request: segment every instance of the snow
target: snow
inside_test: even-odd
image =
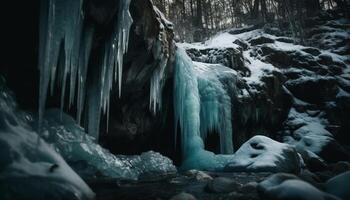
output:
[[[268,73],[270,73],[273,71],[278,71],[274,66],[268,63],[263,62],[257,58],[251,56],[251,51],[245,51],[244,50],[243,55],[247,60],[246,65],[249,69],[251,71],[251,75],[248,77],[243,77],[243,79],[247,81],[248,84],[256,84],[261,85],[262,83],[261,78]]]
[[[102,112],[108,116],[110,93],[114,82],[118,82],[119,94],[119,98],[121,95],[123,57],[127,50],[129,38],[129,33],[132,21],[129,11],[130,0],[123,1],[119,1],[118,12],[111,36],[106,42],[102,61],[100,66],[94,67],[93,84],[86,85],[88,67],[93,35],[93,27],[83,27],[84,21],[84,13],[82,12],[83,0],[70,1],[54,0],[50,0],[41,2],[40,41],[39,59],[40,79],[39,112],[39,124],[42,124],[49,84],[51,89],[51,93],[53,93],[54,85],[59,83],[61,90],[61,107],[63,110],[66,91],[66,84],[69,83],[69,106],[71,106],[76,98],[77,112],[77,118],[80,123],[84,105],[88,105],[87,111],[89,128],[88,126],[89,133],[98,139],[99,127],[100,119]]]
[[[291,136],[286,136],[283,138],[284,142],[294,146],[298,149],[302,150],[303,149],[308,150],[314,153],[320,153],[322,149],[326,144],[333,139],[332,134],[326,130],[326,126],[328,123],[328,121],[322,118],[322,113],[314,117],[310,116],[306,113],[301,113],[292,108],[290,111],[287,122],[287,125],[294,126],[299,126],[301,127],[295,130]]]
[[[220,33],[215,36],[211,39],[203,43],[195,43],[191,44],[187,43],[180,43],[176,45],[186,49],[190,49],[193,48],[201,50],[202,49],[216,48],[220,49],[229,48],[233,48],[237,49],[238,45],[234,44],[233,42],[238,39],[245,41],[263,35],[270,38],[275,39],[278,37],[271,35],[265,33],[260,29],[234,35],[227,32]],[[264,75],[272,72],[273,71],[279,71],[274,66],[268,63],[263,62],[259,59],[253,56],[252,55],[252,49],[248,47],[248,50],[243,51],[243,55],[245,59],[245,63],[251,72],[251,76],[242,78],[249,84],[255,84],[260,85],[262,84],[261,79]],[[288,48],[286,43],[278,42],[278,44],[282,46],[282,48],[284,44],[286,46],[283,48]]]
[[[50,199],[94,199],[94,194],[85,182],[69,167],[65,161],[52,147],[39,137],[39,135],[31,129],[27,122],[32,118],[25,113],[18,111],[14,100],[10,94],[6,91],[0,90],[0,152],[1,160],[0,177],[1,187],[7,188],[0,193],[0,199],[26,199],[29,197],[33,199],[46,199],[50,196]]]
[[[342,89],[340,88],[339,87],[339,91],[336,97],[338,98],[342,97],[346,97],[349,98],[350,96],[350,94]]]
[[[153,6],[154,9],[156,13],[162,22],[167,26],[171,28],[173,28],[173,23],[168,20],[167,19],[161,11],[155,6]]]
[[[248,171],[259,172],[263,171],[274,172],[297,172],[300,166],[299,158],[297,158],[296,153],[292,146],[282,143],[273,140],[265,136],[257,135],[250,139],[241,146],[235,153],[233,158],[230,163],[226,167],[226,171]]]

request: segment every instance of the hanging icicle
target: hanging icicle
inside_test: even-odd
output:
[[[68,72],[71,74],[71,90],[75,89],[75,76],[78,68],[80,43],[82,27],[82,0],[64,1],[66,0],[42,0],[41,3],[40,34],[39,67],[40,72],[39,107],[39,129],[41,126],[43,115],[45,108],[46,100],[49,84],[52,92],[54,87],[55,80],[57,77],[56,71],[60,70],[62,76],[60,81],[62,84],[61,90],[62,100],[64,98]],[[64,48],[64,64],[58,66],[58,62],[62,45]],[[63,67],[63,69],[56,69],[59,67]],[[74,97],[70,97],[71,100]],[[75,95],[71,92],[69,93]]]
[[[110,94],[113,84],[117,81],[119,92],[119,98],[121,95],[123,57],[127,50],[131,25],[133,21],[129,12],[130,0],[117,1],[119,5],[119,9],[115,21],[114,29],[109,40],[106,41],[103,59],[101,66],[95,67],[101,70],[91,79],[96,82],[88,87],[86,84],[90,53],[92,46],[94,31],[94,27],[84,27],[83,12],[82,10],[83,0],[42,0],[41,5],[40,38],[39,66],[40,72],[39,120],[39,129],[41,126],[49,85],[52,94],[56,83],[60,85],[61,91],[61,108],[63,109],[65,100],[66,88],[69,88],[69,108],[76,100],[77,112],[77,120],[80,124],[84,106],[88,104],[87,117],[89,125],[88,128],[90,134],[98,138],[101,113],[109,115],[108,110],[109,110]],[[85,94],[88,89],[90,94]],[[69,87],[66,86],[68,81]]]
[[[150,110],[154,115],[161,110],[162,98],[162,93],[165,82],[166,76],[166,69],[170,55],[170,46],[169,44],[173,42],[169,40],[167,36],[167,31],[173,29],[173,24],[167,20],[158,8],[154,7],[155,14],[156,14],[159,25],[159,32],[158,39],[153,46],[152,50],[153,56],[156,60],[156,64],[154,65],[155,69],[151,78],[150,83],[150,95],[149,106]]]

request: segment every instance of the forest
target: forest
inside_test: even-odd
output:
[[[34,0],[20,2],[7,0],[1,8],[2,34],[0,69],[0,200],[150,200],[202,200],[223,199],[254,200],[350,200],[350,117],[350,0],[106,0]]]
[[[289,23],[293,28],[293,36],[299,37],[303,38],[302,27],[305,25],[307,17],[313,16],[322,10],[329,10],[338,7],[346,12],[349,10],[349,2],[346,0],[263,0],[219,0],[215,1],[205,0],[154,0],[155,5],[164,13],[166,17],[172,21],[176,27],[175,31],[180,41],[195,42],[199,42],[204,40],[220,31],[230,28],[237,27],[241,27],[245,25],[257,25],[267,23]]]

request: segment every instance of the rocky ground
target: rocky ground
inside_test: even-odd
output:
[[[320,192],[326,190],[329,178],[345,171],[350,170],[350,163],[341,162],[327,167],[321,171],[310,172],[309,170],[305,170],[296,176],[291,174],[280,173],[274,174],[266,172],[254,173],[237,172],[223,173],[204,172],[193,170],[189,171],[170,177],[159,180],[151,180],[140,182],[131,182],[112,179],[98,180],[87,180],[87,182],[97,195],[97,199],[152,199],[192,200],[193,199],[237,199],[241,200],[256,199],[286,199],[286,196],[282,197],[277,197],[282,192],[269,191],[272,186],[264,186],[263,181],[268,181],[277,177],[280,181],[273,181],[275,185],[283,190],[288,190],[291,188],[281,185],[282,180],[292,180],[299,181],[298,184],[306,184],[313,189],[312,192],[316,195],[316,199],[322,199],[318,197],[328,196],[331,199],[337,199],[336,197]],[[300,196],[292,199],[310,199],[310,195],[302,191],[303,187],[299,187],[295,190],[290,192],[287,196],[296,195]],[[349,172],[346,181],[341,183],[337,186],[346,190],[342,184],[348,183],[349,179]],[[345,190],[340,194],[350,195]]]

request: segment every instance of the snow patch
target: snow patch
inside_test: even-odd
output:
[[[290,111],[287,122],[286,126],[294,126],[298,127],[290,136],[286,136],[283,138],[284,142],[294,146],[298,149],[303,150],[308,150],[314,153],[320,153],[322,149],[326,144],[333,139],[332,134],[325,129],[328,122],[327,120],[320,117],[318,117],[322,114],[317,115],[319,116],[312,117],[306,113],[301,113],[292,108]]]

